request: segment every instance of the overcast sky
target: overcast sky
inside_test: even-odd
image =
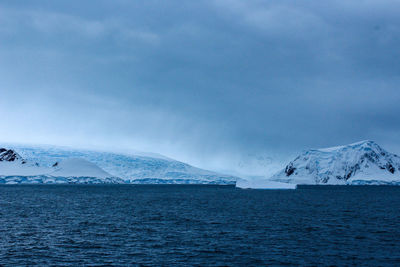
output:
[[[251,158],[271,157],[272,162],[286,160],[305,149],[345,144],[367,139],[374,140],[390,151],[400,153],[400,0],[355,1],[342,0],[334,1],[256,1],[249,0],[143,1],[114,0],[110,1],[29,1],[1,0],[0,6],[0,139],[5,142],[40,143],[112,150],[136,150],[156,152],[205,168],[216,169],[234,169],[240,161],[251,169]]]

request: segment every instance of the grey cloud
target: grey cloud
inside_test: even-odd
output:
[[[0,114],[11,128],[0,132],[0,138],[10,141],[31,141],[121,149],[130,148],[154,151],[208,168],[235,169],[238,162],[250,155],[272,155],[275,159],[283,160],[303,149],[348,143],[364,139],[372,139],[399,152],[399,115],[400,41],[400,4],[396,1],[364,1],[360,2],[338,1],[325,2],[261,1],[223,0],[219,1],[89,1],[73,8],[65,1],[45,1],[25,3],[4,0],[0,7]]]

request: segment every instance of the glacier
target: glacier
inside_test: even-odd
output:
[[[197,168],[185,163],[168,158],[159,154],[145,153],[129,154],[75,149],[63,147],[39,145],[1,144],[0,147],[7,147],[6,151],[14,151],[16,159],[13,161],[0,161],[0,183],[117,183],[148,184],[211,184],[234,185],[240,178]]]
[[[304,152],[293,160],[283,169],[268,179],[272,181],[295,184],[307,184],[311,185],[316,184],[345,185],[400,185],[400,157],[385,150],[373,141],[367,140],[347,145],[320,149],[312,149]]]

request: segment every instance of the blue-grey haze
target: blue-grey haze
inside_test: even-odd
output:
[[[350,143],[364,139],[372,139],[390,151],[400,153],[400,2],[395,0],[335,1],[261,1],[257,0],[141,1],[116,0],[112,1],[26,1],[4,0],[0,2],[0,140],[8,142],[41,143],[119,150],[135,149],[156,152],[206,168],[217,169],[234,169],[243,159],[269,156],[278,159],[286,159],[304,149]]]

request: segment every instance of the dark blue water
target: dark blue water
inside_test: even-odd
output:
[[[20,265],[129,265],[133,264],[152,265],[280,265],[284,264],[307,265],[383,265],[400,266],[400,187],[373,186],[337,187],[310,187],[286,191],[272,191],[242,190],[227,186],[153,186],[149,185],[65,186],[19,186],[0,186],[0,264],[9,266]]]

